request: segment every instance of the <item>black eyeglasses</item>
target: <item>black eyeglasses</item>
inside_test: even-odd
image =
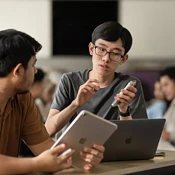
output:
[[[111,60],[117,62],[121,60],[121,58],[125,55],[122,55],[118,53],[113,52],[109,52],[105,49],[101,47],[97,46],[94,45],[95,51],[95,53],[99,56],[106,56],[104,55],[109,54],[110,61]]]

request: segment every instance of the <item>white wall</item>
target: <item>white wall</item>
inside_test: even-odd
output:
[[[121,24],[130,30],[133,36],[134,40],[133,46],[129,54],[130,58],[128,62],[124,65],[122,65],[121,69],[128,69],[141,68],[146,61],[151,60],[144,66],[149,67],[153,67],[155,68],[158,64],[163,66],[167,64],[172,64],[170,61],[174,60],[175,56],[175,51],[174,47],[175,39],[175,24],[174,20],[175,16],[175,1],[171,0],[120,0],[120,6],[119,11],[120,20]],[[0,0],[0,30],[8,28],[15,28],[23,31],[33,36],[43,45],[43,49],[40,51],[38,56],[39,60],[37,64],[39,66],[45,67],[52,66],[56,68],[71,70],[76,70],[88,68],[91,68],[91,61],[90,57],[82,57],[80,58],[75,56],[69,57],[60,56],[54,59],[46,60],[48,59],[39,59],[42,58],[51,58],[51,11],[51,0]],[[163,64],[159,60],[166,60]],[[167,61],[167,58],[172,60]]]
[[[43,49],[40,52],[38,56],[41,58],[46,58],[50,57],[51,53],[51,1],[49,0],[0,0],[0,30],[11,28],[17,29],[27,33],[31,35],[35,38],[43,45]]]
[[[140,59],[160,59],[175,58],[175,0],[120,0],[120,20],[121,24],[130,30],[133,36],[134,41],[133,46],[130,52],[130,57],[133,59],[139,58]]]
[[[51,19],[51,0],[0,0],[0,30],[1,30],[9,28],[14,28],[18,30],[20,30],[29,34],[38,40],[43,46],[42,50],[40,51],[38,55],[37,54],[38,58],[37,66],[47,67],[51,66],[55,68],[59,68],[69,70],[77,70],[81,69],[90,68],[91,66],[91,59],[89,59],[89,57],[78,58],[80,57],[68,57],[60,56],[56,58],[55,59],[51,57],[51,50],[52,45],[51,36],[52,35],[51,24],[52,20]],[[48,61],[48,58],[52,58],[52,59]]]

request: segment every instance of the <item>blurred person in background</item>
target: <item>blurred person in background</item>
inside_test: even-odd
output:
[[[43,122],[45,123],[46,120],[48,116],[52,101],[53,101],[53,96],[55,92],[56,84],[52,82],[49,78],[46,78],[43,83],[43,88],[42,92],[35,101],[38,108],[41,114]]]
[[[167,110],[164,115],[164,116],[166,120],[164,129],[161,136],[161,139],[165,140],[169,142],[174,145],[175,145],[175,66],[171,66],[173,67],[168,67],[163,70],[160,74],[160,81],[163,93],[164,93],[166,100],[170,101],[171,102]]]
[[[35,99],[33,100],[35,100],[40,97],[43,92],[44,88],[44,80],[46,76],[46,74],[44,70],[40,68],[37,68],[37,72],[34,77],[34,81],[32,86],[30,90],[31,93],[33,98]]]
[[[162,118],[167,108],[167,100],[166,102],[165,96],[162,90],[161,85],[159,80],[157,80],[154,84],[154,99],[152,99],[149,103],[148,107],[146,108],[148,117],[149,119],[158,118]]]

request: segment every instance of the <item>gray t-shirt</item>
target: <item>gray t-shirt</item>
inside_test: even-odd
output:
[[[87,110],[102,117],[104,117],[104,116],[109,109],[111,105],[114,100],[114,96],[118,93],[127,85],[129,81],[133,80],[137,80],[136,86],[137,90],[136,95],[129,105],[130,105],[131,111],[131,112],[133,119],[147,118],[145,103],[143,92],[140,80],[134,77],[128,75],[124,75],[120,73],[115,72],[115,78],[112,83],[108,86],[104,88],[100,88],[91,99],[91,100],[79,108],[72,118],[70,122],[74,119],[81,110]],[[67,107],[76,97],[80,86],[85,83],[88,79],[88,75],[90,70],[86,70],[82,71],[65,73],[62,76],[54,98],[53,102],[51,106],[51,109],[56,109],[60,111]],[[111,112],[110,110],[111,119],[119,119],[118,110],[116,106]]]

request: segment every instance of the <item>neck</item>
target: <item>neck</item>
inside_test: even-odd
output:
[[[102,88],[106,87],[111,84],[115,77],[115,74],[114,73],[106,76],[103,76],[97,73],[92,70],[92,71],[89,72],[89,78],[97,79],[99,81],[99,85],[101,89]]]

